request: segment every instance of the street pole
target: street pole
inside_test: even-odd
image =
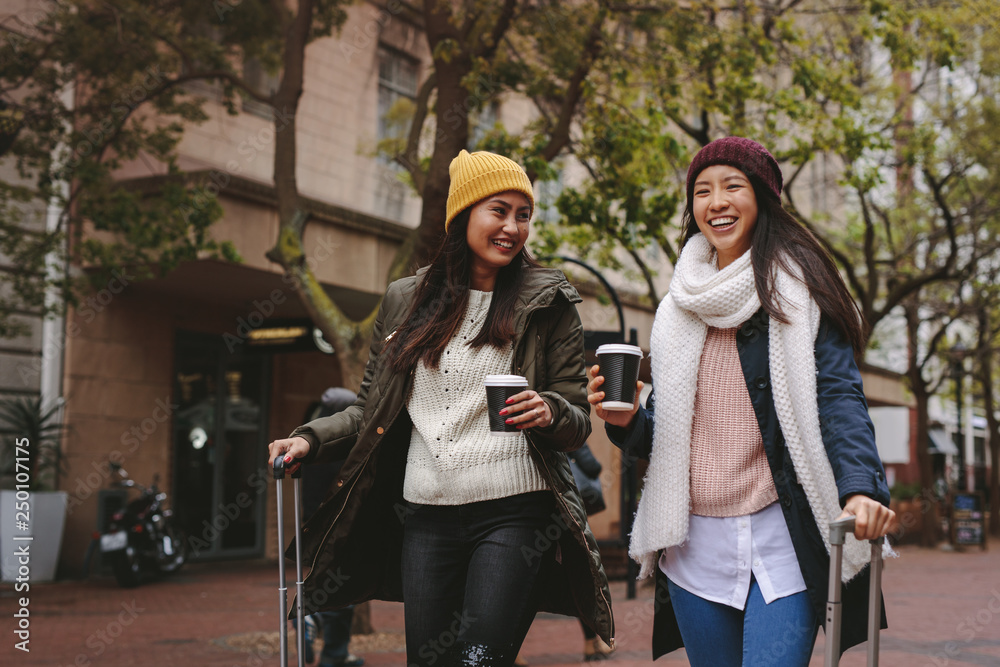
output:
[[[960,338],[951,349],[953,357],[952,364],[952,378],[955,382],[956,420],[957,429],[956,436],[956,442],[958,453],[956,463],[958,471],[957,488],[960,492],[967,490],[967,477],[965,467],[965,440],[963,436],[963,425],[962,420],[963,404],[962,389],[964,374],[964,354],[966,349]]]

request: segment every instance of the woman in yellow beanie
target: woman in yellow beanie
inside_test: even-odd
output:
[[[404,601],[408,666],[512,665],[537,609],[577,616],[613,645],[613,622],[606,576],[565,452],[580,448],[590,433],[582,327],[575,304],[582,300],[561,272],[536,265],[525,248],[534,203],[531,182],[519,164],[495,153],[462,151],[452,162],[444,242],[429,266],[389,286],[377,316],[369,360],[356,404],[343,412],[308,423],[270,446],[270,455],[311,462],[348,457],[327,499],[305,526],[304,555],[313,564],[303,593],[307,614],[376,598]],[[512,396],[496,415],[516,431],[499,437],[492,433],[484,383],[487,375],[517,375],[526,379],[527,389]],[[338,586],[326,586],[335,573]]]

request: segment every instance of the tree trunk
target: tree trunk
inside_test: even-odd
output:
[[[267,254],[268,258],[280,265],[290,277],[310,317],[334,348],[340,367],[342,385],[353,389],[360,386],[367,357],[367,349],[377,309],[361,322],[351,321],[328,296],[306,261],[306,253],[301,241],[308,214],[302,207],[297,187],[296,116],[303,89],[305,53],[315,9],[313,0],[299,0],[297,13],[287,24],[282,78],[274,99],[274,106],[285,120],[282,125],[275,127],[274,181],[280,225],[275,245]],[[359,634],[373,633],[368,603],[355,608],[353,631]]]
[[[922,514],[920,545],[926,547],[935,547],[937,543],[937,496],[933,493],[934,485],[933,470],[929,448],[929,414],[928,407],[930,395],[922,373],[922,365],[919,361],[919,326],[918,299],[914,298],[908,301],[904,308],[907,327],[908,353],[908,365],[907,374],[916,404],[917,456],[920,473],[921,495],[920,510]]]
[[[451,161],[460,151],[467,148],[469,140],[469,112],[483,102],[470,94],[463,82],[473,71],[473,62],[465,48],[463,37],[454,23],[450,4],[432,0],[424,0],[424,20],[429,49],[433,55],[434,75],[437,81],[437,93],[434,107],[437,131],[422,194],[421,220],[418,228],[414,258],[418,264],[428,263],[443,237],[446,207],[450,180],[449,169]]]
[[[996,356],[994,351],[990,313],[985,305],[980,304],[977,315],[979,333],[977,349],[977,373],[986,414],[991,465],[990,469],[989,490],[990,503],[989,534],[1000,538],[1000,464],[1000,422],[995,415],[997,410],[993,366]]]

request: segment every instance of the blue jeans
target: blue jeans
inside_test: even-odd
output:
[[[538,578],[544,563],[550,560],[553,540],[545,541],[562,526],[550,492],[544,491],[456,506],[407,505],[402,548],[402,574],[407,661],[408,667],[431,667],[487,665],[497,667],[512,665],[538,607]]]
[[[315,616],[319,618],[321,624],[323,637],[323,646],[319,663],[320,667],[326,667],[341,663],[348,657],[348,648],[353,617],[353,606],[332,611],[319,612]]]
[[[765,603],[755,578],[751,577],[751,584],[745,609],[741,610],[698,597],[668,580],[670,597],[690,664],[694,667],[783,667],[808,666],[818,630],[817,619],[806,591]]]

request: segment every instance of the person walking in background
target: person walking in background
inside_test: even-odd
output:
[[[303,554],[313,565],[304,583],[307,609],[341,607],[372,598],[403,601],[408,665],[511,665],[537,609],[581,617],[611,644],[614,629],[607,581],[565,453],[581,446],[591,432],[582,327],[575,304],[582,300],[560,271],[537,266],[525,248],[534,202],[531,183],[519,164],[495,153],[462,151],[451,163],[444,240],[431,265],[389,286],[375,320],[368,362],[357,401],[343,412],[310,422],[269,446],[270,458],[301,459],[307,464],[347,456],[330,494],[304,528]],[[518,432],[499,437],[490,433],[484,379],[497,373],[524,376],[528,389],[512,396],[498,413]],[[549,544],[540,544],[539,535],[558,535]]]
[[[842,651],[864,640],[867,626],[868,546],[857,541],[887,535],[895,521],[856,362],[865,349],[861,316],[834,265],[813,236],[781,206],[782,175],[776,160],[763,146],[746,138],[728,137],[711,142],[697,153],[688,171],[682,249],[668,293],[657,309],[650,342],[653,390],[644,409],[637,400],[631,411],[604,411],[599,366],[592,367],[588,394],[614,443],[630,454],[650,460],[631,538],[630,554],[640,565],[640,578],[657,575],[653,659],[684,645],[692,666],[807,665],[824,612],[829,561],[828,524],[842,515],[856,515],[856,532],[845,547]]]
[[[365,663],[364,658],[348,653],[353,617],[353,605],[340,609],[317,612],[306,618],[307,625],[319,626],[324,643],[319,658],[319,667],[359,667]],[[342,465],[342,459],[304,467],[302,474],[303,517],[309,518],[322,502]],[[357,395],[348,389],[340,387],[331,387],[324,392],[319,403],[307,410],[306,422],[334,415],[346,409],[356,401]],[[312,665],[314,657],[312,644],[307,634],[304,661]]]
[[[602,466],[590,449],[586,443],[568,456],[574,480],[588,516],[601,512],[606,508],[600,477]],[[597,633],[581,619],[579,620],[584,637],[584,661],[594,661],[607,659],[612,652],[611,648],[598,637]],[[514,664],[518,667],[528,667],[529,663],[520,653]]]
[[[570,455],[570,463],[574,478],[583,500],[588,517],[605,510],[606,508],[600,476],[603,468],[600,462],[590,450],[589,445],[585,443],[581,448]],[[580,624],[584,637],[584,661],[598,661],[607,659],[614,650],[600,638],[594,630],[581,620]]]

